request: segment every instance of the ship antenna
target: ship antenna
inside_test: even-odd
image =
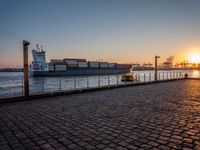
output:
[[[36,47],[38,51],[38,44],[36,44]]]
[[[43,46],[41,44],[41,50],[43,50]]]

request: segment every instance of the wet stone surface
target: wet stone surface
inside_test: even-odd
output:
[[[35,100],[10,103],[0,105],[0,150],[15,149],[15,150],[32,149],[56,149],[60,150],[67,149],[77,150],[88,149],[86,150],[95,149],[111,150],[114,149],[118,150],[151,149],[161,149],[165,150],[172,149],[183,149],[187,150],[192,149],[200,150],[200,81],[183,80],[147,85],[116,89],[86,93]]]

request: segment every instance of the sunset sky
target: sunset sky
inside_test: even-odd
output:
[[[69,57],[84,58],[92,60],[102,59],[106,61],[119,62],[137,62],[141,63],[146,62],[153,62],[154,56],[159,54],[161,57],[160,62],[170,55],[175,56],[175,61],[178,62],[189,58],[190,53],[200,53],[200,0],[0,0],[0,67],[11,67],[22,66],[22,41],[27,40],[31,43],[30,50],[34,48],[37,43],[42,44],[47,53],[47,61],[51,58],[60,58]]]

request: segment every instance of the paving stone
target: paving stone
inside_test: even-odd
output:
[[[139,149],[135,146],[130,144],[129,146],[128,144],[127,148],[130,150],[134,150]]]
[[[167,146],[163,145],[159,145],[158,149],[159,148],[161,150],[170,150],[171,148]]]
[[[104,144],[100,144],[96,146],[96,148],[101,149],[105,148],[105,145]]]
[[[200,102],[199,97],[200,81],[186,80],[177,81],[123,88],[115,89],[63,96],[47,98],[35,100],[16,102],[1,104],[0,111],[0,149],[4,150],[11,149],[19,150],[28,149],[56,149],[60,150],[65,149],[78,150],[85,149],[89,150],[98,149],[130,150],[135,149],[159,149],[163,150],[176,149],[183,149],[187,150],[191,149],[200,150]]]

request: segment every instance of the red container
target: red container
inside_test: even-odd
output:
[[[82,59],[70,58],[64,58],[63,60],[64,62],[69,61],[73,61],[82,62],[86,62],[86,59]]]
[[[77,64],[67,64],[67,67],[70,68],[76,68],[77,66]]]
[[[126,63],[125,68],[130,69],[132,68],[132,65],[128,64],[127,65]]]

